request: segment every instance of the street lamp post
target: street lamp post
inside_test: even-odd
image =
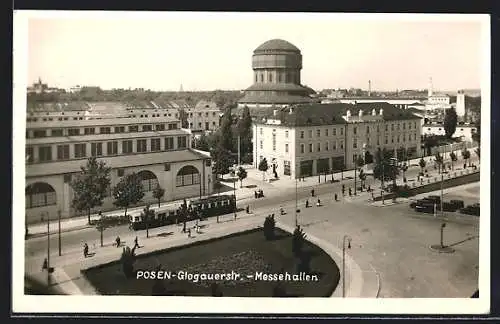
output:
[[[47,221],[47,284],[50,285],[50,267],[51,269],[50,262],[50,216],[48,212],[46,213]]]
[[[357,178],[356,180],[357,176],[357,161],[355,161],[354,178],[354,193],[355,197],[357,193]]]
[[[443,202],[443,181],[444,175],[445,174],[441,173],[441,197],[440,202],[441,212],[441,216],[444,217]]]
[[[63,255],[62,254],[61,247],[61,210],[58,210],[58,248],[59,256]]]
[[[299,213],[298,206],[298,187],[297,174],[295,177],[295,196],[296,194],[295,201],[295,227],[299,226],[298,225],[298,211]]]
[[[385,175],[384,171],[385,161],[386,160],[382,159],[382,169],[381,186],[381,192],[382,200],[382,204],[385,204],[384,195],[384,181]]]
[[[237,215],[236,198],[236,178],[234,178],[233,185],[234,204],[234,219],[236,220]],[[235,173],[236,175],[236,172]]]
[[[343,266],[342,279],[342,297],[345,298],[345,257],[346,243],[346,239],[348,243],[347,248],[350,249],[351,247],[351,237],[347,235],[344,235],[343,240],[343,255],[342,262]]]
[[[440,229],[440,247],[443,248],[444,248],[443,237],[443,233],[445,226],[446,228],[446,223],[442,223]]]

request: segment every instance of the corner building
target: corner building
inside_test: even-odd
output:
[[[420,117],[386,103],[360,104],[340,104],[316,104],[296,105],[275,110],[267,116],[256,121],[253,126],[253,137],[254,167],[258,167],[259,162],[265,157],[269,164],[276,164],[278,176],[289,176],[293,178],[322,174],[344,170],[353,169],[358,155],[363,155],[368,151],[374,156],[379,148],[388,150],[400,160],[420,157],[421,137]]]
[[[85,165],[89,156],[96,156],[98,161],[104,161],[111,169],[111,186],[102,206],[95,208],[103,211],[114,210],[111,188],[117,184],[124,175],[135,172],[141,177],[145,194],[142,203],[155,203],[152,192],[158,184],[166,190],[162,202],[212,194],[212,172],[210,156],[190,148],[191,134],[188,130],[181,129],[179,118],[169,117],[165,114],[154,113],[145,117],[109,118],[81,120],[45,120],[29,118],[26,125],[26,149],[25,204],[27,222],[39,221],[48,212],[50,219],[56,219],[58,210],[64,218],[83,214],[72,209],[73,192],[70,185],[71,181],[80,171],[80,167]]]
[[[244,97],[237,102],[239,107],[259,108],[282,107],[292,104],[305,103],[311,102],[309,95],[312,91],[308,88],[301,85],[302,54],[300,50],[292,44],[284,40],[278,39],[272,39],[260,45],[254,50],[252,58],[253,80],[253,85],[246,89]]]

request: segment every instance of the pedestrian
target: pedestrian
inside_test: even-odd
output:
[[[338,196],[336,192],[334,196],[335,201],[338,201]]]
[[[321,202],[319,198],[318,197],[317,203],[317,207],[320,207],[321,206]]]
[[[42,269],[42,271],[46,269],[48,269],[48,261],[46,257],[43,262]]]
[[[136,236],[134,240],[134,248],[140,248],[138,241],[138,237]]]
[[[342,184],[342,195],[345,195],[345,184]]]
[[[257,191],[254,191],[255,200],[256,198],[257,200],[258,196]]]
[[[353,189],[349,188],[349,196],[352,196],[352,190]]]
[[[309,201],[306,199],[305,207],[308,208],[309,206]]]
[[[315,192],[313,188],[311,191],[311,196],[314,197],[315,196]]]
[[[88,254],[89,248],[87,243],[84,243],[83,253],[85,258],[87,258]]]
[[[247,205],[246,208],[246,213],[249,214],[250,213],[249,209],[249,205]]]
[[[188,238],[191,238],[191,228],[190,228],[187,230],[188,234]]]
[[[372,186],[368,185],[368,192],[371,192],[371,187]]]
[[[119,236],[117,236],[116,239],[116,247],[120,247],[121,240]]]

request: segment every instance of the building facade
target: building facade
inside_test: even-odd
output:
[[[472,135],[477,132],[477,127],[468,123],[461,123],[457,124],[455,132],[452,137],[456,138],[460,138],[465,141],[472,141]],[[422,135],[438,135],[442,136],[446,134],[444,127],[442,123],[430,123],[422,125]]]
[[[158,185],[166,190],[162,202],[192,197],[210,195],[212,191],[212,172],[210,156],[191,149],[190,131],[180,128],[180,121],[175,118],[156,115],[148,117],[108,118],[84,120],[41,121],[27,120],[26,129],[26,178],[25,190],[26,218],[28,222],[39,221],[47,213],[54,218],[60,210],[62,218],[81,214],[72,208],[73,193],[70,184],[90,156],[95,156],[100,161],[104,161],[111,169],[111,186],[100,210],[105,211],[114,209],[111,188],[117,184],[124,175],[135,172],[142,178],[145,195],[143,203],[156,202],[151,193]]]
[[[284,107],[291,104],[304,103],[311,102],[309,95],[314,92],[312,89],[302,86],[301,81],[302,57],[301,52],[296,46],[284,40],[278,39],[272,39],[262,44],[254,50],[252,58],[253,80],[253,85],[246,89],[244,97],[239,100],[238,105],[240,107],[248,106],[261,108],[270,107]]]
[[[222,113],[215,103],[210,101],[201,100],[193,107],[185,109],[185,111],[187,114],[187,120],[189,125],[189,129],[194,133],[212,132],[217,130],[220,125],[221,112]]]
[[[255,122],[253,126],[253,151],[254,165],[257,169],[260,162],[264,157],[270,165],[274,165],[279,176],[297,177],[317,175],[354,168],[358,155],[364,156],[368,151],[374,156],[378,149],[385,149],[390,151],[401,160],[420,156],[421,136],[420,117],[408,112],[403,111],[387,103],[378,103],[374,104],[320,104],[296,105],[276,110],[266,118]]]

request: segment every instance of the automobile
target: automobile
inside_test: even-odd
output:
[[[434,201],[423,198],[424,199],[419,199],[410,203],[410,208],[414,208],[418,205],[425,204],[434,204]]]
[[[443,202],[443,211],[452,212],[454,212],[459,209],[457,205],[450,202]]]
[[[457,207],[456,209],[459,209],[464,208],[465,204],[464,206],[464,201],[462,200],[452,200],[449,202]]]
[[[480,216],[480,209],[479,205],[477,205],[473,204],[475,205],[469,205],[465,207],[460,209],[460,212],[464,214],[478,216]]]
[[[441,201],[441,197],[437,195],[430,195],[426,197],[426,199],[437,202],[440,202]]]
[[[435,209],[436,211],[438,210],[438,206],[433,204],[425,203],[421,204],[417,204],[415,207],[415,211],[419,212],[430,213],[434,213]]]

